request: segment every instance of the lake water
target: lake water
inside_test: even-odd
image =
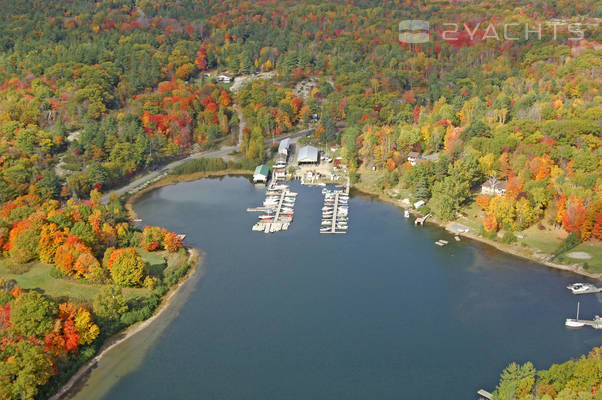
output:
[[[564,318],[575,315],[577,300],[564,286],[582,278],[509,256],[482,244],[464,239],[458,243],[446,232],[433,226],[415,227],[398,208],[363,195],[355,195],[350,202],[350,229],[348,235],[321,235],[319,231],[322,197],[320,189],[291,185],[298,194],[294,223],[288,231],[269,235],[250,231],[258,215],[244,210],[262,204],[265,189],[256,188],[244,177],[226,177],[178,184],[151,192],[135,204],[136,211],[146,224],[165,226],[169,230],[187,234],[186,244],[206,251],[204,278],[191,281],[182,298],[162,321],[140,334],[136,341],[113,351],[98,366],[76,398],[133,399],[474,399],[479,388],[493,390],[502,369],[510,362],[533,360],[538,369],[578,356],[602,344],[602,334],[588,327],[573,331],[564,327]],[[600,295],[581,296],[581,316],[590,318],[601,311]],[[433,243],[440,238],[451,242],[442,249]]]

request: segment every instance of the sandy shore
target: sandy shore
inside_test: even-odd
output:
[[[169,307],[172,302],[178,294],[183,286],[193,274],[198,273],[198,270],[202,270],[203,262],[203,257],[196,248],[188,248],[189,256],[187,262],[193,262],[193,266],[181,280],[177,285],[172,288],[163,298],[159,306],[151,317],[134,325],[130,326],[123,331],[114,335],[106,341],[100,349],[97,355],[81,367],[61,388],[50,400],[57,400],[66,398],[78,389],[78,384],[82,382],[86,376],[97,363],[111,350],[140,332],[151,326]]]
[[[464,237],[486,244],[506,253],[541,264],[545,265],[551,268],[558,269],[602,281],[602,274],[597,274],[588,272],[579,264],[574,264],[568,265],[556,263],[549,260],[549,255],[540,253],[535,249],[493,241],[473,233],[469,232],[457,235]],[[376,197],[382,201],[390,203],[400,208],[404,208],[398,200],[391,198],[384,193],[371,191],[366,188],[356,184],[352,187],[359,192]],[[444,229],[448,224],[438,220],[434,217],[430,217],[427,222],[432,223]],[[410,212],[415,215],[420,215],[416,210],[410,209]]]

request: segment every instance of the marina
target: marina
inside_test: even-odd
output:
[[[207,251],[202,279],[194,285],[164,332],[154,328],[140,332],[136,343],[153,343],[148,346],[122,346],[107,355],[91,373],[90,381],[108,387],[101,392],[97,384],[85,386],[77,399],[180,398],[209,397],[219,393],[222,398],[245,399],[251,392],[258,398],[286,397],[291,399],[376,398],[475,399],[477,389],[494,390],[502,367],[515,360],[538,360],[538,365],[545,366],[586,353],[599,341],[602,330],[566,328],[564,318],[575,318],[576,298],[565,287],[575,282],[593,282],[516,258],[463,238],[460,243],[429,224],[419,229],[403,221],[403,209],[362,194],[353,196],[353,229],[343,236],[318,234],[322,218],[322,188],[304,186],[298,181],[289,183],[289,190],[299,193],[295,204],[294,228],[277,235],[250,234],[250,228],[264,212],[245,213],[247,207],[263,207],[267,189],[255,186],[242,176],[179,183],[148,193],[135,203],[136,212],[147,224],[162,225],[175,232],[186,232],[188,244]],[[582,309],[578,319],[591,319],[601,311],[597,295],[579,296]],[[161,365],[172,365],[175,385],[165,385]],[[416,377],[440,375],[442,362],[455,368],[445,368],[445,379],[424,381]],[[435,239],[449,240],[448,246],[433,248]],[[441,341],[442,328],[454,341]],[[420,298],[421,308],[405,307]],[[425,348],[431,349],[438,357],[425,357]],[[434,287],[439,289],[436,296],[423,295]],[[133,365],[123,360],[142,360]],[[283,382],[275,391],[274,382]],[[195,343],[193,353],[187,343]]]
[[[331,234],[343,234],[347,232],[348,226],[348,203],[349,199],[348,190],[329,190],[324,188],[322,192],[324,196],[324,200],[322,210],[322,221],[320,229],[320,233]]]
[[[258,216],[259,221],[252,227],[252,231],[268,233],[273,233],[289,229],[293,219],[294,209],[297,193],[291,192],[288,186],[283,184],[276,184],[272,182],[268,187],[265,199],[262,206],[253,208],[247,208],[246,212],[259,212],[264,213]]]

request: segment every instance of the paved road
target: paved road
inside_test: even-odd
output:
[[[159,169],[140,176],[126,185],[111,191],[119,196],[134,190],[150,180],[153,180],[161,175],[165,175],[174,168],[188,161],[202,157],[207,158],[222,158],[225,160],[230,160],[234,157],[229,155],[231,152],[236,151],[238,146],[225,146],[218,150],[212,151],[198,152],[190,155],[185,158],[172,162]],[[315,128],[312,128],[303,130],[290,135],[281,136],[272,141],[272,139],[266,140],[266,147],[268,147],[274,142],[278,142],[286,137],[290,137],[292,143],[296,143],[301,137],[314,132]],[[110,193],[108,193],[103,195],[102,199],[103,203],[107,203],[109,199]]]

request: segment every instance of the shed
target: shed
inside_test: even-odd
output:
[[[312,146],[303,146],[299,151],[297,157],[297,163],[318,163],[319,159],[319,153],[318,149]]]
[[[260,182],[266,183],[269,175],[269,167],[266,165],[260,165],[256,167],[256,168],[253,175],[253,180],[255,183]]]
[[[423,200],[420,200],[414,203],[414,208],[417,209],[418,209],[426,204],[427,203]]]
[[[278,150],[278,153],[286,157],[287,155],[288,157],[288,153],[290,146],[290,138],[285,138],[280,142]]]

